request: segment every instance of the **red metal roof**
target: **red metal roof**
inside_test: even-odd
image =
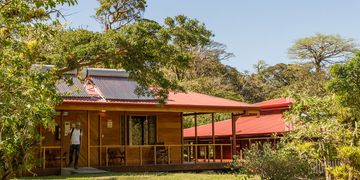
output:
[[[260,107],[262,109],[274,108],[279,107],[287,107],[291,105],[294,101],[292,98],[280,98],[276,99],[273,99],[269,100],[256,103],[253,105],[256,105]]]
[[[193,92],[189,92],[185,93],[179,92],[178,93],[170,92],[168,100],[165,106],[177,106],[200,107],[210,107],[233,108],[237,108],[258,109],[258,106],[237,101],[211,96]],[[86,103],[91,104],[95,104],[124,105],[130,104],[135,105],[155,105],[159,102],[155,101],[146,101],[136,100],[132,101],[126,100],[107,100],[96,98],[87,99],[71,98],[65,98],[63,103],[70,103],[79,104]]]
[[[253,116],[255,115],[238,117],[236,121],[236,134],[239,135],[267,134],[278,133],[283,133],[292,129],[286,124],[281,113],[277,113],[275,114],[264,115],[258,116]],[[232,126],[231,119],[227,120],[221,121],[214,123],[215,129],[215,136],[232,136]],[[198,134],[197,132],[198,137],[212,137],[212,123],[204,125],[198,126]],[[195,137],[195,129],[193,126],[192,128],[184,129],[184,137],[187,138],[191,137]]]

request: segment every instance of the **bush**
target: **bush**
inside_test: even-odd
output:
[[[312,167],[310,163],[306,159],[302,159],[296,151],[287,149],[281,149],[277,150],[273,149],[270,144],[265,144],[261,145],[260,144],[253,146],[249,149],[244,151],[244,159],[237,160],[238,164],[241,168],[242,172],[251,175],[257,175],[264,179],[284,180],[299,179],[310,179],[314,175]],[[232,166],[236,163],[232,162]]]
[[[336,179],[344,180],[351,179],[360,179],[360,147],[356,146],[345,146],[338,149],[338,155],[342,162],[340,166],[327,169],[329,170],[330,175]]]

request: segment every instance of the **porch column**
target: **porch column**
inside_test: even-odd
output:
[[[183,125],[183,118],[184,120],[183,115],[183,113],[180,113],[180,118],[181,118],[180,122],[181,126],[180,124],[181,128],[181,163],[183,163],[184,157],[184,150],[183,146],[184,142]]]
[[[214,130],[215,132],[214,121],[214,113],[212,113],[212,144],[215,144],[215,133]]]
[[[194,117],[195,125],[195,163],[197,163],[198,151],[198,145],[197,147],[198,142],[197,129],[197,116],[195,113]]]
[[[214,118],[214,113],[211,114],[212,120],[212,137],[213,151],[213,162],[215,162],[216,157],[215,148],[216,150],[215,145],[215,133]]]
[[[232,156],[236,155],[237,154],[236,151],[236,119],[233,113],[231,113],[232,123]]]
[[[194,117],[195,129],[195,144],[198,144],[198,140],[197,131],[197,116],[195,113]]]
[[[90,152],[91,154],[90,143],[91,143],[90,140],[90,135],[91,131],[89,130],[91,130],[90,119],[89,111],[87,111],[87,126],[88,130],[87,135],[87,149],[88,147],[87,152],[87,166],[90,167],[90,162],[91,164],[90,160],[91,156]]]

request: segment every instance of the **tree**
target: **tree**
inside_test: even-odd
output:
[[[100,5],[98,9],[96,10],[96,14],[95,18],[104,26],[104,30],[106,31],[112,29],[119,29],[124,25],[135,22],[141,18],[142,14],[145,10],[146,6],[146,0],[98,0],[98,1]]]
[[[112,67],[120,67],[130,72],[130,77],[140,84],[139,93],[143,93],[150,87],[154,87],[152,93],[159,98],[159,103],[164,103],[170,90],[178,91],[184,89],[176,81],[165,76],[164,69],[176,66],[180,69],[188,67],[193,57],[190,50],[194,47],[208,44],[212,35],[204,26],[196,20],[181,16],[173,18],[166,18],[164,25],[148,20],[139,20],[130,24],[124,25],[118,30],[112,29],[102,33],[80,29],[66,30],[58,22],[56,14],[60,13],[55,7],[65,4],[75,5],[77,0],[50,0],[46,1],[30,0],[16,0],[12,1],[0,1],[0,83],[0,174],[2,179],[7,179],[25,170],[30,171],[37,165],[34,153],[41,138],[37,129],[42,126],[46,128],[54,129],[55,125],[53,118],[55,111],[55,106],[62,102],[60,95],[56,93],[55,83],[59,80],[64,72],[89,66]],[[50,70],[45,72],[38,68],[34,68],[33,64],[51,64],[56,65]]]
[[[268,67],[270,65],[266,64],[267,63],[263,60],[260,60],[255,64],[253,66],[256,71],[256,73],[259,73]]]
[[[311,62],[315,66],[316,72],[320,72],[322,69],[322,67],[330,63],[338,62],[343,57],[354,51],[356,45],[354,40],[344,38],[339,35],[331,35],[317,34],[314,36],[299,39],[289,48],[288,52],[291,58],[300,60],[306,62]]]

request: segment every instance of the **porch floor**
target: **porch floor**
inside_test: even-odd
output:
[[[200,163],[194,164],[196,163],[173,164],[169,164],[149,165],[135,166],[137,165],[131,166],[121,166],[101,167],[97,167],[97,168],[113,172],[161,172],[182,171],[192,171],[213,170],[226,170],[225,166],[227,163],[223,162],[225,163]]]
[[[71,168],[61,168],[61,175],[65,175],[78,174],[97,174],[106,173],[107,171],[100,169],[99,169],[92,167],[81,167],[77,169]]]

